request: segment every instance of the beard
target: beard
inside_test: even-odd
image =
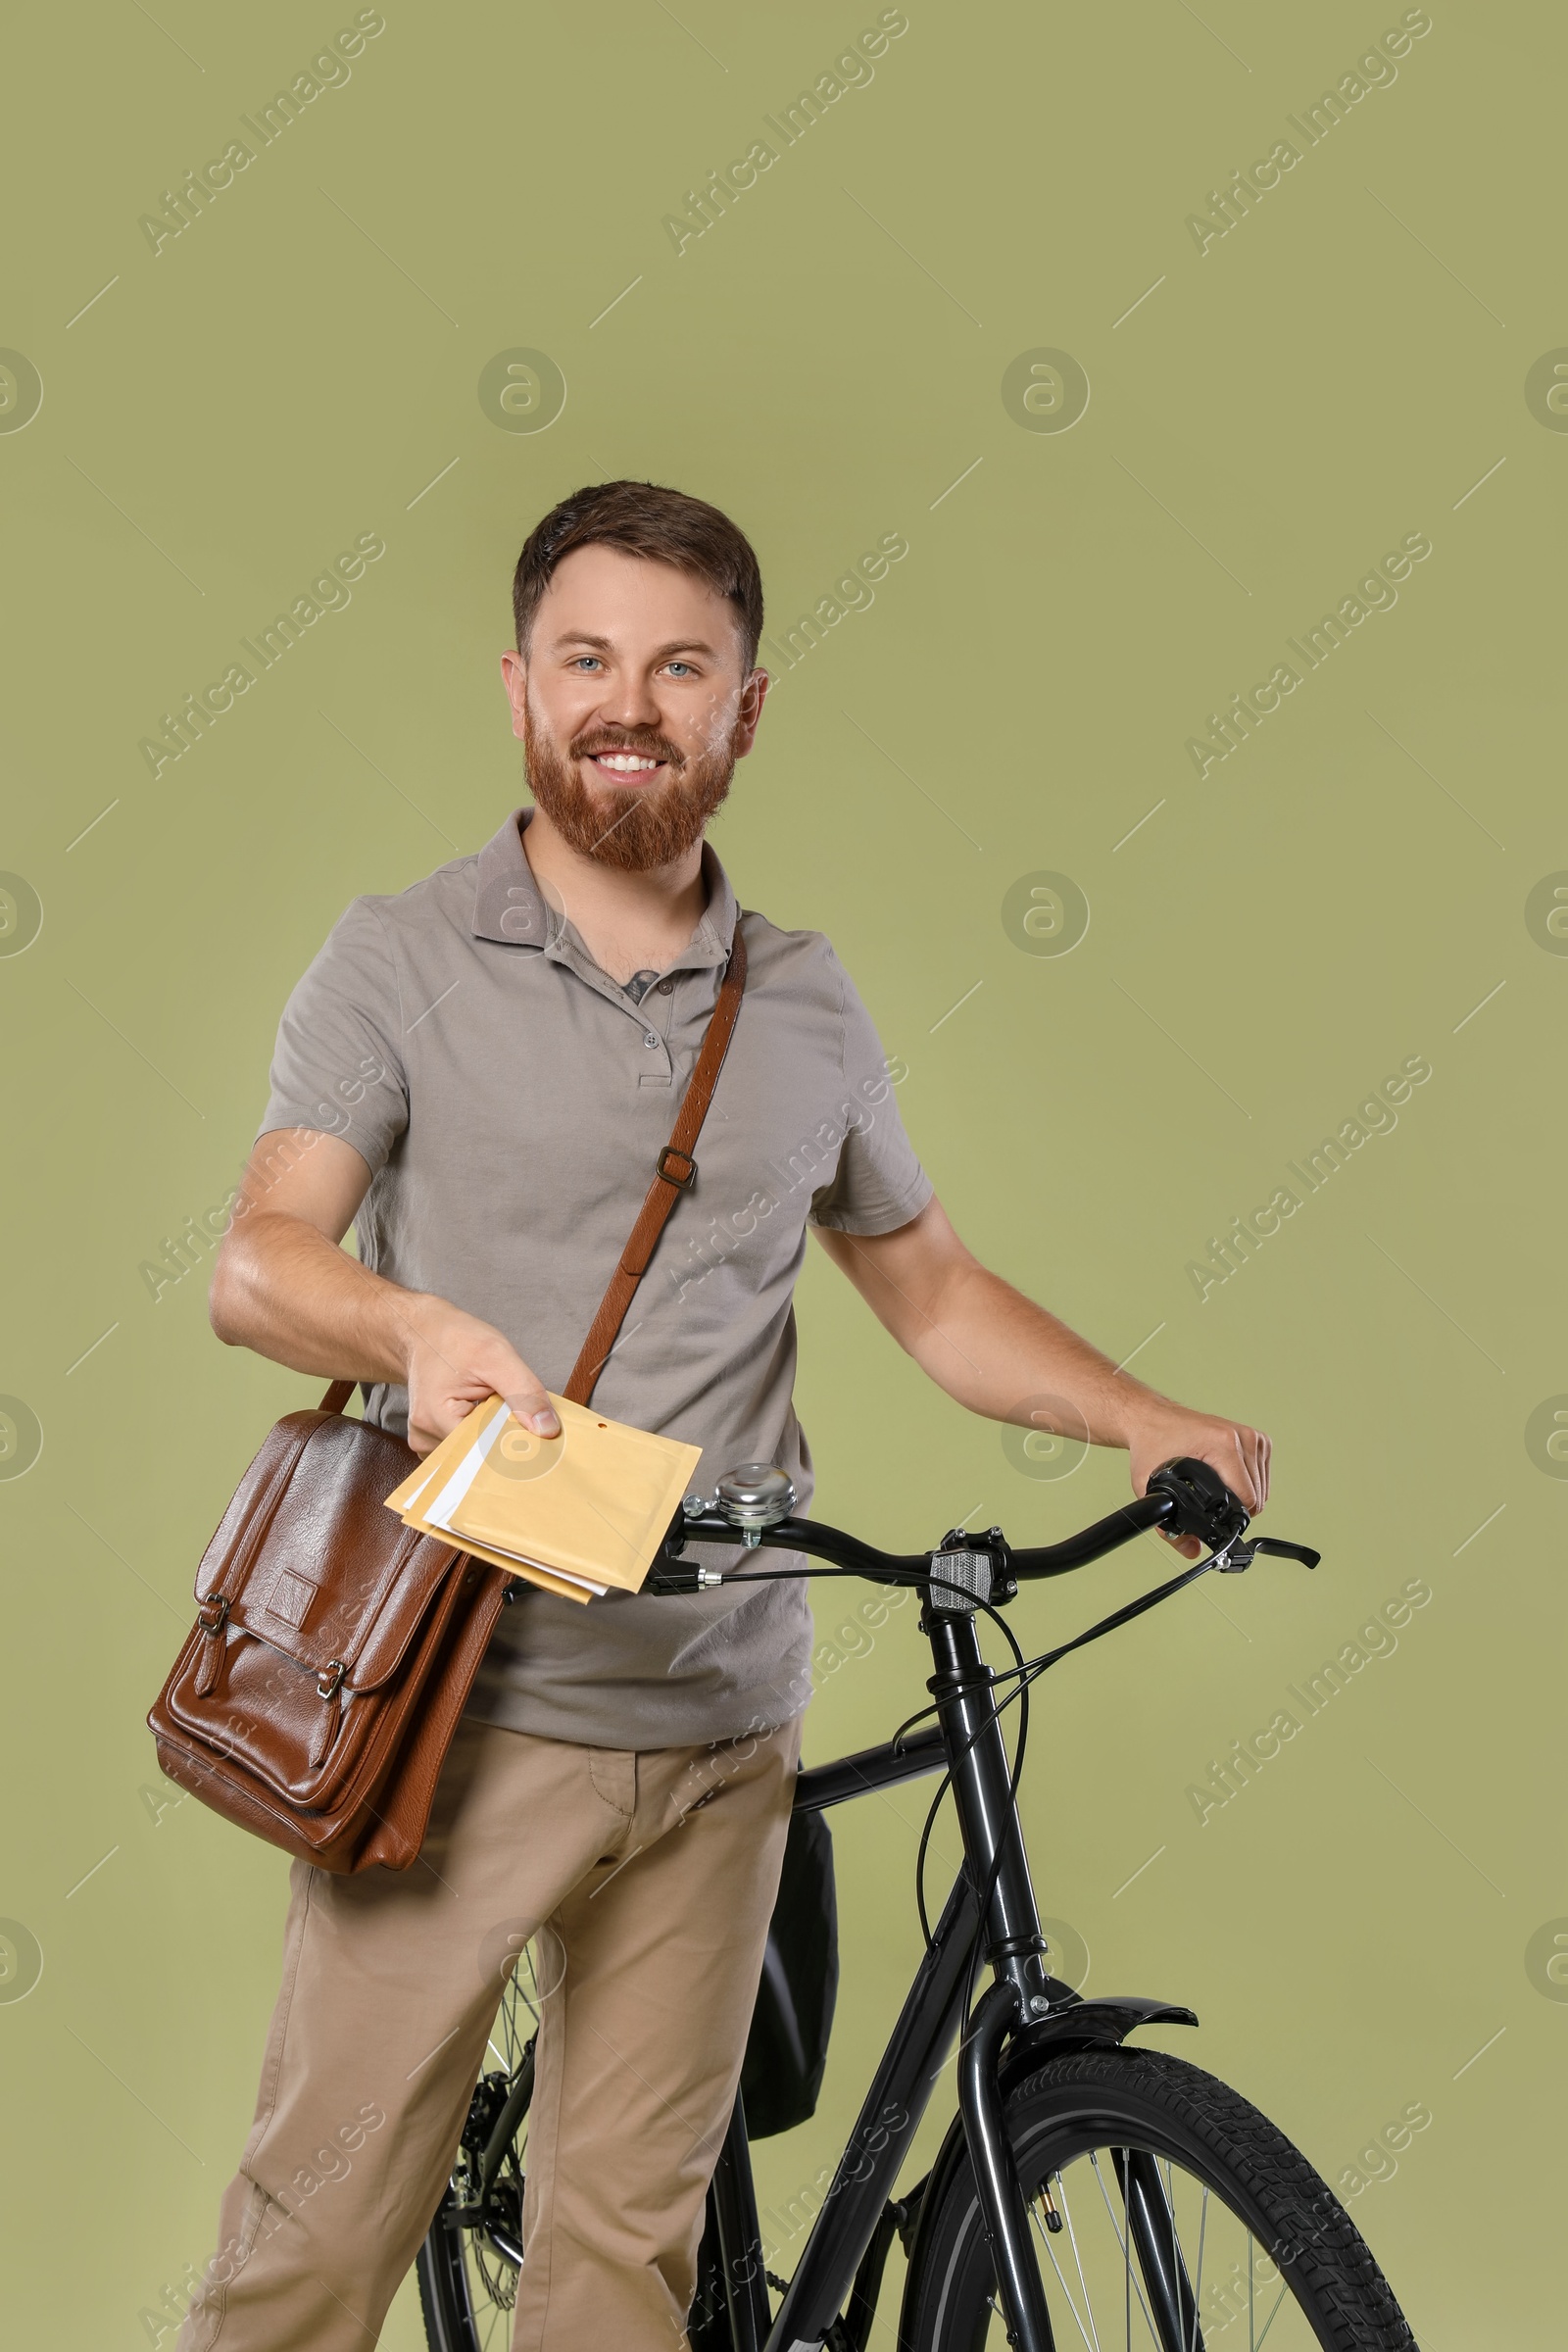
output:
[[[526,713],[525,757],[528,782],[535,801],[570,848],[604,865],[628,872],[647,871],[673,863],[692,848],[728,794],[736,762],[733,734],[720,744],[690,758],[655,730],[591,726],[578,733],[564,756],[530,699]],[[668,772],[657,786],[629,787],[584,783],[576,763],[579,760],[611,751],[623,751],[665,761]]]

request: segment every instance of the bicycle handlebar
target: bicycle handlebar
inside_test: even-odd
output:
[[[1243,1544],[1250,1514],[1207,1464],[1186,1457],[1154,1471],[1146,1494],[1054,1545],[1009,1547],[999,1527],[974,1536],[953,1529],[938,1549],[905,1556],[884,1551],[842,1530],[793,1515],[747,1527],[707,1501],[694,1513],[684,1504],[674,1517],[643,1587],[648,1592],[688,1592],[726,1581],[722,1575],[680,1560],[687,1543],[733,1544],[743,1533],[749,1546],[805,1551],[871,1581],[900,1585],[929,1583],[937,1557],[956,1551],[987,1553],[991,1559],[993,1592],[1000,1597],[1019,1583],[1067,1573],[1100,1558],[1150,1528],[1199,1537],[1223,1566],[1247,1567],[1256,1551],[1293,1558],[1315,1568],[1321,1555],[1304,1546],[1265,1538]]]

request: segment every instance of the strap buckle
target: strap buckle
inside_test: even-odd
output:
[[[345,1662],[334,1659],[323,1668],[318,1677],[317,1688],[318,1696],[325,1701],[332,1698],[343,1684],[347,1671]]]
[[[686,1191],[692,1189],[697,1172],[697,1162],[691,1154],[681,1151],[672,1144],[667,1144],[658,1152],[657,1173],[678,1190]],[[667,1163],[672,1158],[685,1162],[685,1174],[675,1173]]]
[[[232,1605],[228,1595],[219,1594],[208,1597],[199,1607],[197,1613],[197,1623],[206,1634],[217,1635],[223,1631]]]

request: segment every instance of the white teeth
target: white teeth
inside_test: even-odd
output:
[[[662,763],[657,760],[633,755],[602,754],[594,755],[599,763],[620,771],[631,772],[652,769]]]

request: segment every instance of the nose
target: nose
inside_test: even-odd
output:
[[[652,682],[646,675],[627,670],[609,681],[598,713],[601,723],[629,729],[652,729],[662,726],[662,715]]]

